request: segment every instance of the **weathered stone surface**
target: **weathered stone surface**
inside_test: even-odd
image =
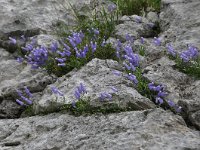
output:
[[[10,57],[11,59],[11,55],[4,49],[0,48],[0,61],[9,59]]]
[[[93,60],[76,72],[71,73],[64,76],[58,79],[58,81],[51,85],[46,88],[42,97],[35,104],[35,111],[38,112],[50,109],[51,107],[51,101],[55,102],[59,105],[64,103],[67,104],[71,104],[75,99],[74,93],[77,87],[81,83],[86,86],[87,94],[85,97],[89,97],[90,104],[93,106],[100,106],[106,102],[118,104],[122,108],[129,107],[129,103],[132,103],[132,106],[137,110],[148,109],[156,106],[148,99],[140,95],[133,87],[133,83],[121,76],[116,76],[111,72],[119,68],[119,64],[115,61],[110,60],[104,61],[106,60],[93,59]],[[101,92],[106,92],[112,94],[113,96],[112,100],[105,100],[105,102],[101,102],[99,98]],[[51,86],[57,87],[64,95],[65,99],[62,97],[58,97],[54,94],[53,94],[51,90]],[[113,85],[119,91],[115,93],[111,88]]]
[[[45,116],[38,116],[13,120],[0,120],[0,149],[4,150],[8,149],[13,150],[29,149],[33,150],[54,149],[64,150],[69,149],[90,149],[94,150],[105,149],[130,150],[134,149],[138,150],[142,148],[145,150],[169,150],[175,149],[179,150],[188,149],[199,149],[200,145],[200,134],[198,131],[194,131],[188,128],[181,117],[160,109],[156,109],[152,110],[127,112],[122,113],[97,116],[95,115],[84,117],[82,116],[76,117],[65,114],[52,114]]]
[[[20,111],[20,107],[16,104],[15,99],[17,98],[16,89],[23,89],[23,86],[27,86],[30,90],[33,93],[42,91],[46,86],[54,81],[51,77],[47,75],[47,73],[41,70],[32,70],[31,67],[23,63],[23,64],[18,63],[17,61],[13,59],[8,59],[10,60],[4,60],[0,61],[0,71],[1,69],[0,76],[0,101],[1,99],[0,108],[0,114],[1,118],[10,118],[17,117],[16,114],[19,116],[19,114],[17,114],[17,109],[19,113]]]
[[[71,6],[75,9],[80,16],[82,15],[87,16],[91,16],[91,12],[95,7],[104,5],[106,9],[109,3],[102,0],[97,2],[93,0],[83,0],[85,1],[73,0],[68,1],[62,0],[38,0],[32,1],[14,0],[10,1],[4,0],[0,0],[1,5],[0,6],[0,21],[1,19],[0,28],[0,38],[13,35],[14,36],[25,34],[29,34],[29,36],[37,35],[41,32],[52,32],[52,27],[57,26],[62,22],[68,25],[76,25],[76,18],[75,14],[72,10]]]
[[[144,49],[144,55],[146,56],[144,56],[147,62],[148,62],[147,64],[148,66],[150,62],[151,63],[156,60],[159,59],[164,56],[164,50],[167,49],[163,46],[165,45],[162,41],[163,39],[161,38],[161,46],[159,46],[155,45],[154,40],[155,39],[149,38],[144,38],[144,42],[142,45],[141,40],[141,39],[136,40],[134,43],[134,52],[135,50],[138,54],[142,46]]]
[[[193,84],[192,84],[189,86],[183,91],[182,98],[179,102],[180,105],[184,108],[186,117],[188,117],[189,121],[195,126],[200,129],[200,80],[195,81]]]
[[[200,38],[199,40],[200,34],[200,17],[199,12],[200,8],[200,4],[198,0],[189,0],[191,1],[185,0],[177,0],[173,1],[169,0],[162,0],[162,4],[163,10],[160,15],[160,22],[161,30],[165,31],[166,33],[165,32],[166,37],[172,41],[176,48],[176,50],[181,51],[183,45],[192,44],[199,48],[200,50]],[[174,36],[177,38],[172,38]]]
[[[116,37],[122,41],[124,42],[126,39],[126,34],[128,34],[134,37],[137,39],[141,37],[154,37],[156,34],[154,27],[155,25],[151,27],[150,21],[149,21],[145,18],[135,15],[131,16],[124,16],[120,19],[121,23],[120,24],[116,26],[115,33]],[[138,17],[140,18],[142,19],[138,19]]]
[[[159,18],[157,13],[153,12],[149,12],[147,15],[147,18],[150,22],[155,23],[159,21]]]

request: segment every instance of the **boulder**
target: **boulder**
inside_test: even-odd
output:
[[[34,150],[39,149],[52,149],[56,150],[73,149],[79,150],[84,149],[88,149],[97,150],[102,149],[131,150],[133,149],[138,150],[142,148],[145,150],[164,150],[175,149],[179,150],[188,149],[199,149],[200,145],[200,132],[198,131],[192,130],[187,127],[183,119],[179,116],[160,109],[152,109],[154,110],[137,111],[125,112],[116,114],[83,116],[77,117],[66,114],[51,114],[44,116],[35,116],[27,118],[0,120],[0,149],[5,150],[13,150],[30,149]]]
[[[135,85],[124,77],[126,75],[119,70],[119,73],[121,73],[121,76],[117,76],[113,74],[113,71],[120,69],[119,65],[116,61],[110,60],[101,60],[95,58],[79,70],[74,72],[70,72],[69,74],[65,75],[58,79],[55,83],[50,85],[44,90],[43,95],[38,101],[36,101],[33,107],[35,112],[37,113],[51,109],[51,101],[55,102],[55,105],[71,104],[72,102],[77,101],[74,95],[75,91],[81,82],[85,86],[87,93],[83,98],[88,99],[89,103],[94,107],[102,106],[104,103],[117,104],[121,108],[125,108],[132,107],[136,110],[140,110],[152,108],[156,107],[150,100],[143,96],[138,93],[134,87]],[[112,95],[112,99],[110,101],[109,99],[101,100],[100,97],[101,93],[105,92]],[[53,93],[51,89],[53,87],[58,88],[65,96],[59,96]],[[116,87],[117,91],[113,91],[112,87]]]

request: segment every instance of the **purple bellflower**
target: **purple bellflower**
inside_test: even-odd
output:
[[[9,37],[10,43],[14,44],[14,46],[17,42],[16,39],[15,39],[11,37]]]
[[[59,89],[54,86],[51,86],[51,89],[52,93],[53,93],[60,96],[64,96],[64,95],[61,91],[57,90]]]
[[[154,37],[154,43],[156,46],[160,46],[161,44],[161,38]]]
[[[108,12],[112,13],[112,12],[116,10],[117,6],[114,4],[110,4],[108,7]]]
[[[77,88],[74,93],[75,98],[78,100],[80,100],[81,96],[82,95],[86,93],[87,92],[85,87],[81,82],[80,84]]]
[[[173,56],[174,58],[176,55],[176,53],[174,49],[170,43],[168,44],[167,45],[167,50],[168,54]]]
[[[98,98],[102,101],[106,99],[112,100],[110,99],[112,99],[112,95],[106,92],[102,92],[101,94],[100,92],[100,97]]]

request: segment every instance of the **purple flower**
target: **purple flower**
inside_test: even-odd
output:
[[[168,54],[172,55],[174,58],[176,55],[176,53],[174,49],[170,43],[168,45],[167,43]]]
[[[118,39],[117,38],[117,43],[116,50],[119,51],[120,51],[120,50],[122,46],[122,44],[120,40]]]
[[[32,103],[33,102],[29,99],[23,96],[21,96],[22,100],[23,100],[27,103],[29,104],[27,105],[31,105]]]
[[[136,15],[135,20],[137,23],[141,23],[142,21],[142,17],[138,16],[137,17]]]
[[[148,86],[150,90],[158,92],[163,90],[164,87],[161,85],[156,86],[153,82],[151,83],[149,83]],[[162,94],[163,94],[163,93],[162,92]]]
[[[14,46],[17,42],[16,39],[15,39],[11,37],[9,37],[10,43],[14,44]]]
[[[142,36],[140,40],[141,44],[144,44],[144,38]]]
[[[26,39],[24,35],[22,35],[21,38],[25,43]]]
[[[134,42],[135,37],[128,34],[126,34],[126,41],[128,41],[132,43],[133,42]]]
[[[26,93],[29,97],[33,97],[33,96],[29,89],[25,86],[24,88]]]
[[[64,95],[61,91],[57,90],[59,89],[54,86],[51,86],[51,89],[52,93],[56,94],[60,96],[64,96]]]
[[[185,62],[189,62],[190,59],[186,52],[182,52],[180,56],[181,59]]]
[[[180,106],[175,106],[175,109],[177,113],[180,113],[182,111],[182,107]]]
[[[18,57],[17,60],[17,62],[22,63],[24,60],[24,58],[20,57]]]
[[[167,102],[170,107],[174,107],[175,105],[175,104],[172,100],[168,100]]]
[[[35,48],[34,47],[32,44],[28,44],[24,47],[22,47],[22,50],[27,51],[31,51]]]
[[[156,25],[153,23],[147,23],[147,26],[150,28],[152,28]]]
[[[16,99],[16,101],[19,105],[24,106],[25,104],[21,101],[18,99]]]
[[[98,35],[99,34],[99,30],[97,29],[92,28],[93,31],[95,35]]]
[[[56,60],[60,63],[64,63],[66,60],[66,58],[55,58],[55,60]]]
[[[157,96],[160,97],[164,97],[168,95],[168,93],[161,91],[160,90]]]
[[[78,92],[80,91],[75,91],[74,96],[75,94],[76,99],[78,99],[79,101],[81,94]]]
[[[96,51],[97,47],[97,43],[92,41],[91,40],[90,45],[92,49],[92,53],[94,53]]]
[[[58,48],[58,43],[57,42],[53,42],[51,45],[51,50],[52,52],[56,52]]]
[[[184,51],[180,54],[180,58],[185,62],[187,62],[191,60],[191,59],[195,59],[198,55],[198,51],[197,48],[194,47],[190,45],[188,46],[188,50]]]
[[[112,13],[112,12],[116,10],[117,6],[114,4],[110,4],[108,7],[108,12]]]
[[[86,88],[85,87],[81,82],[78,88],[79,93],[85,93],[86,92]]]
[[[154,43],[156,46],[160,46],[161,44],[161,39],[156,37],[154,37]]]
[[[103,41],[101,44],[102,48],[103,47],[107,44],[104,38]]]
[[[136,84],[138,83],[138,81],[135,75],[134,75],[130,73],[127,75],[126,76],[127,78],[132,81]]]
[[[73,39],[69,38],[71,39],[68,39],[73,48],[77,46],[76,45]]]
[[[69,57],[71,55],[71,51],[66,49],[67,48],[62,49],[65,51],[63,52],[64,54],[65,55]]]
[[[112,95],[106,92],[102,92],[101,94],[100,92],[100,95],[99,99],[103,101],[104,100],[108,98],[110,101],[112,99]]]
[[[76,89],[74,94],[75,98],[79,100],[81,96],[82,95],[86,93],[87,92],[85,87],[81,82],[80,84],[77,88],[77,91]]]
[[[156,97],[156,103],[161,104],[163,103],[163,99],[159,97]]]
[[[66,56],[66,52],[64,51],[65,52],[57,51],[58,54],[62,56],[60,57],[65,57]],[[70,54],[71,54],[71,53],[70,52]]]
[[[18,90],[16,90],[16,91],[19,97],[20,96],[21,98],[22,94],[22,91]]]
[[[198,56],[198,51],[196,47],[190,45],[189,44],[188,49],[190,56],[192,59]]]
[[[113,92],[118,92],[118,89],[112,86],[111,88]]]
[[[30,65],[31,64],[33,69],[36,69],[44,65],[45,65],[45,64],[48,59],[48,52],[46,48],[44,47],[40,47],[33,49],[27,57],[26,55],[27,61]]]
[[[123,64],[127,70],[131,70],[131,68],[128,64],[124,62]]]
[[[116,70],[115,70],[111,72],[113,73],[113,74],[117,76],[121,76],[122,73]]]

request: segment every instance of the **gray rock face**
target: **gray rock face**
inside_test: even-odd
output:
[[[153,23],[155,23],[159,21],[159,18],[157,13],[153,12],[149,12],[147,15],[147,19]]]
[[[108,4],[104,2],[104,0],[99,1],[96,5],[94,0],[83,0],[85,1],[73,0],[68,1],[62,0],[37,0],[33,1],[13,0],[8,1],[4,0],[0,0],[1,5],[0,6],[0,21],[1,19],[0,28],[0,38],[8,38],[8,36],[14,36],[19,37],[19,35],[25,34],[30,37],[30,36],[37,35],[42,32],[44,33],[48,32],[52,32],[53,27],[57,27],[60,23],[64,23],[70,26],[74,26],[76,23],[76,18],[75,14],[72,10],[71,6],[76,9],[79,14],[86,16],[91,16],[91,12],[89,10],[93,10],[96,6],[101,5],[105,5],[106,8]]]
[[[162,34],[164,35],[166,39],[166,43],[167,43],[171,40],[173,46],[174,46],[176,51],[180,52],[186,49],[186,44],[191,44],[200,49],[200,38],[199,40],[200,34],[200,17],[199,13],[200,7],[200,2],[197,0],[174,0],[176,1],[168,0],[162,0],[162,6],[163,10],[160,14],[160,22],[161,30],[166,31]],[[191,124],[192,124],[198,128],[200,128],[199,124],[200,124],[199,117],[200,119],[199,109],[200,111],[199,105],[200,107],[199,96],[200,90],[199,83],[200,85],[199,80],[192,82],[186,82],[188,81],[183,79],[185,82],[186,87],[181,90],[182,92],[181,96],[178,103],[184,108],[186,117]]]
[[[156,34],[154,30],[153,29],[155,25],[151,22],[145,18],[135,15],[131,15],[133,16],[124,16],[120,19],[121,23],[122,24],[117,25],[115,31],[115,33],[116,37],[122,41],[125,41],[126,39],[126,34],[128,34],[132,36],[136,39],[140,38],[141,37],[154,37]]]
[[[145,37],[146,54],[143,58],[144,66],[143,64],[144,75],[147,79],[156,83],[165,85],[166,89],[169,94],[167,99],[171,99],[183,107],[182,116],[176,115],[171,112],[161,109],[156,108],[155,104],[138,93],[133,83],[126,79],[123,74],[120,76],[113,75],[112,71],[117,70],[122,74],[122,68],[116,61],[94,59],[84,66],[79,70],[74,70],[66,75],[57,79],[48,75],[42,70],[31,70],[29,65],[17,63],[13,55],[0,48],[0,149],[5,150],[51,150],[81,149],[92,150],[98,149],[135,150],[173,150],[200,149],[200,128],[200,81],[192,78],[174,68],[175,63],[164,56],[163,50],[166,43],[172,42],[178,52],[184,50],[187,44],[193,44],[200,49],[200,20],[199,16],[200,4],[199,0],[162,0],[162,6],[160,18],[153,12],[148,13],[146,18],[139,20],[137,16],[123,16],[116,28],[115,33],[116,37],[108,40],[112,43],[118,38],[125,42],[127,32],[137,40],[134,48],[140,45],[139,37]],[[28,37],[35,36],[39,45],[49,45],[52,40],[55,40],[53,36],[44,34],[51,32],[53,27],[57,27],[61,23],[72,25],[76,25],[74,13],[67,2],[70,2],[78,11],[81,18],[92,16],[90,12],[95,7],[99,9],[103,5],[107,6],[110,2],[106,1],[86,0],[82,1],[78,0],[65,1],[41,0],[28,1],[18,0],[0,0],[0,47],[6,47],[5,45],[9,36],[19,37],[24,34]],[[64,104],[70,104],[76,100],[74,94],[76,88],[81,82],[85,85],[87,92],[83,97],[94,107],[106,104],[116,104],[121,108],[127,108],[132,107],[134,111],[109,114],[105,115],[101,114],[95,114],[88,116],[81,116],[77,117],[67,114],[63,114],[57,113],[44,116],[36,116],[17,119],[7,119],[10,118],[18,118],[24,109],[15,103],[17,96],[16,89],[23,89],[23,86],[27,86],[34,95],[33,104],[33,112],[38,113],[48,111],[51,107],[52,101],[55,106],[60,106]],[[152,23],[156,23],[159,19],[162,32],[159,36],[162,37],[162,46],[157,46],[153,45],[153,37],[157,35],[156,27],[151,27]],[[56,87],[63,93],[65,98],[53,94],[51,90],[52,85]],[[100,93],[106,92],[112,95],[112,99],[99,100]],[[113,91],[112,87],[116,87],[117,91]]]
[[[185,111],[185,115],[189,118],[186,118],[195,126],[199,129],[200,129],[200,81],[198,81],[200,80],[196,81],[183,91],[182,98],[179,102],[180,105],[182,105]]]
[[[59,104],[70,104],[74,101],[77,101],[74,95],[77,85],[78,87],[80,83],[84,84],[87,91],[85,98],[89,98],[90,104],[93,106],[100,106],[107,102],[108,103],[114,103],[119,105],[119,107],[124,108],[129,107],[130,102],[135,109],[136,110],[141,110],[155,107],[155,105],[148,99],[140,95],[133,87],[134,85],[129,80],[125,79],[124,75],[120,76],[113,75],[113,71],[119,68],[119,64],[115,61],[110,60],[104,61],[106,60],[93,59],[93,60],[76,72],[71,73],[70,72],[71,76],[68,74],[58,79],[58,81],[53,84],[48,86],[44,91],[43,96],[38,100],[40,101],[34,103],[36,113],[40,112],[44,110],[47,110],[51,108],[51,101],[54,101],[59,107]],[[105,99],[102,103],[99,98],[101,93],[105,92],[113,95],[112,100]],[[51,92],[51,87],[53,86],[57,87],[64,94],[64,98],[61,96],[57,96]],[[111,87],[115,87],[119,92],[114,92]]]
[[[176,50],[181,51],[182,49],[182,45],[192,44],[199,48],[200,48],[200,38],[199,40],[200,34],[200,18],[199,14],[200,4],[198,0],[189,0],[191,1],[185,0],[177,0],[173,1],[169,0],[163,0],[162,3],[163,10],[160,15],[160,24],[162,31],[166,31],[166,36],[172,41],[171,37],[167,36],[172,34],[172,35],[176,36],[175,40],[173,44],[176,46]],[[170,34],[168,33],[167,32],[170,32]]]
[[[199,149],[200,145],[200,134],[198,131],[194,131],[188,128],[181,117],[160,109],[156,109],[152,110],[127,112],[115,114],[95,116],[97,115],[76,117],[65,114],[66,115],[57,114],[53,114],[45,116],[38,116],[13,120],[0,120],[0,149],[4,150],[8,149],[11,150],[32,149],[30,150],[57,149],[61,150],[72,149],[80,150],[84,149],[93,150],[105,149],[130,150],[134,149],[138,150],[142,148],[145,150],[157,150],[164,149],[162,150],[176,149],[180,150],[187,149]]]
[[[0,100],[2,100],[0,111],[0,114],[1,118],[11,118],[16,117],[17,112],[15,110],[15,106],[18,111],[18,114],[20,111],[19,106],[16,104],[15,99],[18,98],[16,92],[17,88],[18,90],[23,89],[23,86],[27,86],[30,90],[32,92],[39,92],[43,90],[47,85],[53,82],[52,77],[48,76],[47,73],[41,70],[40,71],[36,70],[32,70],[30,66],[28,66],[25,64],[21,64],[17,62],[17,61],[13,59],[8,59],[10,60],[4,60],[0,61],[0,68],[1,72],[0,77]]]

